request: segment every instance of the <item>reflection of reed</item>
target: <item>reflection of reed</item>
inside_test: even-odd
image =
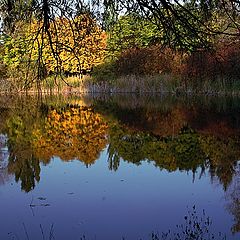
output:
[[[89,103],[94,100],[96,102],[108,103],[112,104],[117,105],[122,108],[129,109],[143,108],[148,110],[155,109],[162,111],[166,110],[170,110],[174,105],[179,104],[186,107],[194,105],[197,106],[201,106],[208,110],[212,109],[216,112],[223,112],[232,109],[239,108],[240,98],[238,97],[227,97],[217,96],[195,95],[180,95],[159,93],[153,94],[146,93],[141,95],[134,93],[121,93],[117,94],[95,94],[91,96],[85,96]]]

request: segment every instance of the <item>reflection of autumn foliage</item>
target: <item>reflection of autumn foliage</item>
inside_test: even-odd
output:
[[[76,159],[83,161],[87,165],[92,164],[109,141],[109,168],[117,171],[121,158],[129,162],[140,165],[142,161],[148,160],[161,169],[172,171],[181,170],[186,171],[190,170],[195,171],[199,166],[209,170],[213,180],[217,179],[226,190],[232,180],[235,169],[236,162],[240,157],[239,143],[240,139],[239,134],[238,111],[203,107],[196,105],[184,105],[180,101],[157,108],[136,107],[133,109],[114,104],[109,101],[105,105],[102,101],[100,107],[95,100],[95,109],[111,121],[110,129],[104,119],[92,107],[82,106],[83,102],[77,98],[58,101],[51,99],[45,104],[38,105],[31,99],[27,99],[27,103],[23,101],[17,102],[15,109],[6,115],[2,115],[4,123],[2,127],[9,140],[8,144],[10,156],[8,167],[9,172],[14,173],[16,180],[21,182],[23,190],[30,191],[40,178],[40,162],[48,163],[53,156],[58,156],[64,161]]]
[[[188,105],[181,102],[176,102],[173,104],[168,104],[164,102],[159,108],[146,108],[137,106],[129,107],[114,103],[110,106],[101,107],[100,111],[109,114],[120,122],[120,127],[115,126],[110,132],[109,161],[109,165],[110,169],[117,170],[121,159],[138,164],[147,159],[151,161],[157,166],[162,169],[166,169],[170,171],[181,170],[193,170],[202,165],[206,170],[208,167],[212,178],[216,177],[223,186],[225,190],[231,182],[237,160],[240,158],[239,141],[239,124],[237,120],[239,116],[238,111],[229,110],[224,109],[210,108],[195,104]]]
[[[178,105],[170,111],[163,113],[146,112],[146,117],[148,124],[148,125],[152,127],[151,131],[156,135],[163,136],[173,136],[179,133],[183,127],[187,125],[188,121],[188,113],[186,109],[180,108],[182,107]]]
[[[226,190],[232,180],[235,170],[237,160],[240,158],[239,141],[240,141],[239,137],[215,137],[211,135],[206,135],[197,133],[187,126],[183,127],[173,135],[159,137],[148,133],[130,130],[117,125],[110,130],[109,159],[109,169],[117,170],[119,166],[121,158],[126,161],[139,164],[146,159],[152,162],[161,169],[165,169],[169,171],[184,170],[191,170],[194,172],[198,167],[202,167],[203,170],[208,168],[212,178],[217,177],[218,181],[223,185],[224,190]]]
[[[9,160],[8,167],[8,172],[15,175],[15,179],[21,183],[22,190],[28,192],[32,190],[40,179],[40,165],[41,161],[48,163],[53,156],[58,156],[64,160],[68,160],[79,159],[87,165],[93,163],[98,157],[101,150],[105,147],[107,140],[106,136],[107,132],[107,125],[99,114],[95,113],[91,107],[73,107],[63,108],[67,104],[59,106],[57,111],[52,107],[44,106],[39,107],[33,99],[29,99],[28,104],[24,101],[17,105],[5,121],[3,128],[4,132],[8,137]],[[74,101],[73,104],[82,104],[82,101]]]
[[[122,99],[117,99],[117,102],[105,103],[102,101],[96,102],[97,106],[101,105],[99,111],[107,115],[111,115],[125,126],[131,130],[138,131],[148,132],[161,137],[177,135],[184,126],[189,126],[197,132],[204,135],[212,135],[216,137],[225,137],[229,136],[240,135],[240,125],[238,120],[240,116],[238,109],[227,109],[229,110],[214,107],[210,108],[203,104],[199,104],[192,102],[191,104],[180,100],[173,102],[164,101],[159,103],[155,102],[149,107],[145,107],[143,103],[131,106],[130,103],[126,102]],[[224,101],[224,105],[229,104],[233,104],[232,102],[226,103]]]
[[[61,111],[51,110],[45,120],[45,125],[42,130],[36,130],[34,133],[34,139],[33,144],[36,151],[36,155],[47,163],[53,156],[57,156],[66,161],[71,160],[76,158],[84,162],[86,165],[91,164],[98,158],[100,152],[105,147],[107,142],[106,135],[107,125],[99,114],[95,113],[92,108],[86,107],[81,107],[77,108],[69,108]]]

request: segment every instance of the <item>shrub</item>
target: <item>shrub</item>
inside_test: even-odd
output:
[[[174,51],[168,48],[164,48],[160,45],[151,45],[153,46],[142,48],[132,48],[125,51],[121,54],[117,61],[117,69],[118,75],[128,75],[132,74],[137,75],[154,75],[164,73],[162,74],[173,73],[178,74],[180,71],[182,58],[180,53]]]

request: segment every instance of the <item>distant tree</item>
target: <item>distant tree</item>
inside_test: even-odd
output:
[[[140,0],[123,1],[120,2],[125,6],[125,12],[126,14],[134,12],[146,18],[159,29],[157,30],[162,33],[162,43],[173,48],[182,48],[193,51],[199,48],[211,48],[211,44],[214,38],[221,36],[228,36],[228,38],[239,37],[240,35],[240,27],[239,23],[240,15],[239,13],[240,9],[240,1],[234,1],[223,0],[217,1],[202,1],[188,0],[180,2],[178,1],[172,1],[160,0],[156,1]]]
[[[43,53],[44,63],[48,71],[54,72],[59,63],[62,72],[78,73],[82,73],[84,71],[90,71],[95,65],[99,64],[103,61],[105,53],[106,45],[106,34],[100,27],[94,19],[88,14],[82,14],[71,20],[64,18],[58,18],[50,27],[50,32],[52,35],[52,47],[46,36],[43,40],[44,44]],[[54,51],[58,56],[59,62],[56,62],[52,53]]]

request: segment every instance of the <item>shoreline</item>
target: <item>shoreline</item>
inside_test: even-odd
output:
[[[142,96],[147,95],[145,96],[154,95],[152,96],[166,95],[171,96],[169,95],[176,96],[227,96],[240,97],[240,90],[236,91],[227,90],[225,91],[208,91],[210,92],[204,91],[151,91],[99,91],[80,91],[77,89],[72,88],[74,89],[68,90],[60,90],[62,91],[55,90],[51,91],[47,90],[43,90],[37,91],[38,90],[20,91],[1,91],[0,89],[0,96],[6,95],[10,96],[11,95],[39,95],[37,94],[44,95],[77,95],[81,96],[102,95],[110,95],[108,96],[117,95],[137,95]]]
[[[89,95],[102,94],[106,95],[125,94],[148,95],[174,95],[178,96],[183,95],[191,96],[195,95],[214,96],[240,96],[240,79],[235,79],[230,81],[226,78],[220,78],[208,80],[207,79],[199,81],[196,79],[182,79],[178,76],[174,76],[170,74],[162,74],[160,75],[144,76],[130,75],[119,77],[115,79],[109,79],[98,81],[92,77],[83,79],[80,81],[78,77],[68,77],[63,80],[59,79],[56,85],[51,87],[50,86],[47,78],[42,82],[39,91],[36,86],[26,90],[23,85],[17,89],[11,88],[3,84],[7,82],[7,79],[3,80],[2,87],[0,87],[0,95],[10,94],[25,94],[30,95],[41,94],[53,95],[59,94],[70,95],[68,94],[85,95]]]

